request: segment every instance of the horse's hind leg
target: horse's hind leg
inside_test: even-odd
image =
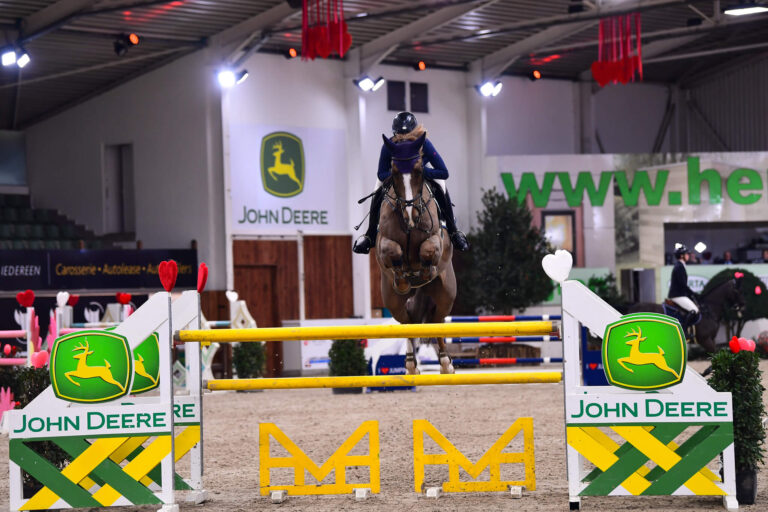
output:
[[[405,363],[406,370],[408,375],[416,375],[420,374],[420,370],[418,368],[416,358],[416,345],[413,338],[407,338],[407,347]]]
[[[446,344],[444,338],[440,337],[436,338],[438,345],[438,358],[440,363],[441,369],[441,374],[454,374],[455,370],[450,357],[447,352],[446,348]]]

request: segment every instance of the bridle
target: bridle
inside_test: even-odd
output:
[[[418,193],[414,198],[409,200],[398,195],[394,185],[394,175],[387,178],[383,185],[384,193],[384,200],[394,211],[399,213],[398,218],[402,229],[410,242],[410,233],[415,230],[428,234],[432,232],[435,226],[435,220],[429,210],[429,203],[434,200],[434,194],[428,182],[424,182]],[[419,222],[411,226],[406,222],[404,213],[408,207],[415,208],[419,213]],[[423,215],[426,211],[430,222],[428,228],[421,227]],[[429,197],[425,199],[423,193],[424,185],[429,192]],[[410,174],[411,170],[407,172],[401,172],[401,175]],[[409,158],[397,160],[413,160]],[[391,190],[394,195],[389,195]]]

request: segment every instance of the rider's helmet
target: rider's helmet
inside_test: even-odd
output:
[[[683,244],[680,243],[675,245],[675,249],[674,254],[676,259],[678,259],[689,252],[688,248]]]
[[[407,134],[414,130],[417,126],[417,121],[415,117],[412,113],[405,111],[397,114],[392,123],[392,128],[393,134]]]

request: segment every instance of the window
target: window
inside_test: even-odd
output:
[[[410,82],[410,98],[411,112],[418,113],[429,113],[428,102],[428,84],[424,83]]]
[[[399,81],[391,81],[387,80],[387,109],[390,111],[406,111],[405,82]]]

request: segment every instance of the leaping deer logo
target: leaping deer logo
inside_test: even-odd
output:
[[[273,179],[277,180],[277,175],[287,175],[289,179],[296,183],[300,189],[302,185],[296,174],[295,166],[293,158],[290,160],[290,164],[284,163],[282,161],[282,155],[284,151],[281,141],[276,141],[273,146],[273,155],[275,159],[274,165],[268,168],[267,170]]]
[[[104,360],[105,366],[89,366],[86,361],[88,355],[95,353],[89,349],[89,344],[86,337],[84,345],[80,344],[72,350],[75,351],[81,351],[81,353],[73,355],[73,358],[78,360],[76,369],[65,373],[65,377],[78,387],[82,385],[71,377],[76,377],[80,379],[100,378],[106,382],[118,386],[123,393],[126,388],[114,379],[110,370],[111,366],[108,360]]]
[[[635,337],[625,343],[631,346],[630,352],[630,356],[617,359],[617,361],[623,368],[634,374],[634,370],[626,366],[625,362],[629,364],[638,366],[651,364],[663,371],[671,373],[678,379],[680,374],[668,366],[664,356],[664,351],[661,347],[657,346],[659,352],[653,352],[647,353],[639,351],[639,344],[647,339],[642,335],[640,327],[636,332],[632,330],[624,336],[626,337]]]
[[[157,378],[152,377],[145,368],[144,364],[144,360],[143,356],[139,354],[138,359],[134,360],[134,366],[136,374],[147,378],[151,381],[153,385],[157,385]]]

